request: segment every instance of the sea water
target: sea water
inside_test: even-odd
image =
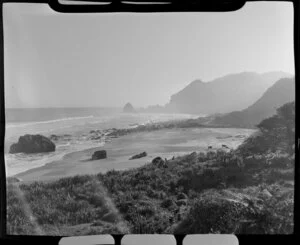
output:
[[[143,113],[122,113],[122,110],[117,108],[29,108],[24,109],[6,109],[5,152],[5,157],[6,175],[11,176],[33,168],[39,167],[51,162],[59,160],[65,155],[69,153],[95,147],[99,147],[104,145],[106,140],[105,136],[99,139],[93,140],[90,137],[90,130],[105,130],[113,128],[127,128],[136,126],[140,124],[144,124],[154,122],[160,122],[177,119],[185,119],[199,117],[194,115],[180,114],[165,114]],[[58,135],[64,135],[67,137],[62,137],[57,141],[55,141],[57,151],[48,153],[28,154],[21,153],[15,154],[10,154],[9,149],[12,144],[18,141],[19,137],[26,134],[40,134],[48,137],[53,134]]]

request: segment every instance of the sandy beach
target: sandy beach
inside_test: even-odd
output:
[[[109,170],[123,170],[131,168],[138,167],[150,162],[154,158],[158,156],[165,158],[169,158],[187,153],[203,151],[207,150],[208,146],[213,146],[213,148],[218,148],[225,144],[231,148],[236,148],[247,137],[255,131],[250,129],[202,128],[190,128],[186,129],[166,129],[149,132],[134,133],[117,138],[113,138],[103,146],[71,153],[64,156],[61,160],[49,163],[41,167],[36,168],[14,175],[25,182],[38,181],[47,181],[69,176],[81,174],[96,174],[100,172],[104,173]],[[107,150],[107,159],[95,160],[90,160],[93,153],[100,149]],[[143,151],[147,152],[147,156],[139,159],[129,160],[130,157]]]

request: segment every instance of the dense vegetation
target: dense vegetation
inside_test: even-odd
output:
[[[158,159],[139,168],[123,171],[110,171],[104,174],[77,176],[65,178],[50,183],[36,182],[29,184],[12,183],[8,185],[8,234],[32,234],[69,235],[107,233],[246,233],[272,234],[279,233],[287,234],[293,232],[294,186],[294,159],[295,103],[289,103],[278,109],[277,114],[270,118],[263,120],[258,126],[260,133],[249,138],[235,151],[209,151],[205,153],[192,153],[188,155],[166,160]]]

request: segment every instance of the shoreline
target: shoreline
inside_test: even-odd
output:
[[[56,180],[60,178],[78,175],[104,173],[110,170],[125,170],[142,166],[147,163],[151,162],[153,158],[158,156],[169,159],[170,158],[187,154],[195,151],[198,152],[207,150],[208,145],[212,145],[215,149],[226,143],[231,149],[242,143],[244,139],[254,132],[250,129],[199,128],[180,128],[166,129],[168,128],[145,132],[140,132],[128,134],[121,137],[111,138],[102,146],[96,147],[65,154],[61,160],[50,162],[40,167],[30,169],[12,176],[21,179],[21,183],[27,183],[37,181],[45,181]],[[90,160],[93,153],[98,150],[106,150],[108,158],[99,160]],[[147,151],[147,156],[139,159],[129,160],[129,158],[144,151]]]
[[[37,155],[33,154],[26,154],[19,156],[14,156],[14,154],[9,154],[9,146],[16,142],[20,135],[31,134],[35,134],[34,132],[26,131],[20,134],[15,140],[8,139],[10,140],[5,139],[5,162],[9,164],[10,162],[21,161],[21,165],[12,165],[12,170],[7,164],[6,175],[8,177],[13,177],[19,174],[29,171],[29,170],[45,166],[47,164],[60,161],[67,155],[74,152],[81,151],[92,148],[97,148],[100,140],[105,144],[116,138],[129,134],[140,132],[156,130],[158,125],[160,129],[168,128],[166,125],[172,124],[174,128],[174,122],[179,123],[189,119],[177,117],[173,118],[169,118],[168,120],[156,121],[157,118],[151,119],[155,121],[148,121],[128,124],[124,127],[117,127],[112,126],[108,128],[98,129],[90,126],[89,131],[82,133],[81,137],[85,140],[88,138],[87,145],[84,147],[79,146],[78,149],[65,149],[61,151],[50,152],[41,158],[36,158]],[[42,134],[54,142],[58,146],[70,145],[71,141],[76,140],[77,135],[75,135],[70,132],[61,131],[54,134]],[[44,123],[43,122],[34,122],[34,124],[39,123]],[[87,117],[79,117],[83,119]]]

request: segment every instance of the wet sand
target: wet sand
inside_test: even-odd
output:
[[[154,158],[158,156],[164,158],[168,158],[193,152],[206,151],[209,145],[218,148],[225,144],[231,148],[236,148],[247,137],[255,130],[247,129],[191,128],[185,129],[166,129],[149,132],[144,132],[127,135],[118,138],[114,138],[103,146],[71,153],[64,156],[62,160],[49,163],[41,167],[35,168],[14,176],[21,178],[23,182],[55,180],[54,179],[81,174],[96,174],[100,172],[104,173],[109,170],[123,170],[131,168],[138,167],[150,162]],[[95,160],[91,160],[92,154],[98,150],[107,150],[107,159]],[[129,160],[131,156],[141,153],[147,151],[147,156],[139,159]]]

